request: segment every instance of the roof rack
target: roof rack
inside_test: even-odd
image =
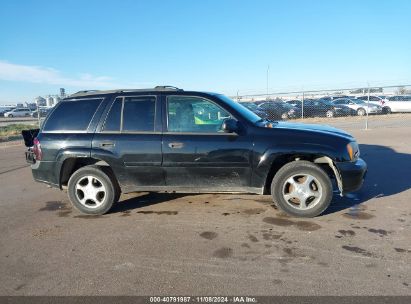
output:
[[[171,91],[169,90],[178,91],[184,91],[174,86],[165,85],[163,86],[157,86],[153,88],[141,89],[125,89],[105,90],[82,90],[70,95],[69,97],[76,97],[81,96],[96,95],[105,94],[120,93],[135,92],[156,91]]]
[[[178,88],[174,86],[166,85],[162,86],[157,86],[153,89],[158,90],[172,90],[183,91],[183,90]]]

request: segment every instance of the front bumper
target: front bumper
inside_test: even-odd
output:
[[[352,162],[339,162],[335,164],[341,176],[343,189],[343,193],[356,191],[360,189],[363,183],[367,170],[367,165],[364,160],[360,158],[356,161]]]

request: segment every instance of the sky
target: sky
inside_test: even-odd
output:
[[[269,92],[300,90],[405,84],[411,84],[411,0],[324,0],[286,1],[176,0],[172,1],[160,0],[2,0],[0,6],[0,104],[31,101],[38,95],[59,94],[59,88],[64,87],[68,93],[89,89],[144,88],[160,85],[173,85],[186,90],[199,90],[220,92],[228,95],[266,93],[268,71]]]

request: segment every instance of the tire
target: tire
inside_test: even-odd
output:
[[[365,109],[361,108],[360,107],[357,111],[357,115],[359,116],[363,116],[367,114],[366,113]]]
[[[14,115],[10,114],[9,113],[8,118],[13,118],[13,116]]]
[[[109,211],[113,204],[118,200],[120,193],[117,181],[103,168],[96,166],[85,166],[74,172],[71,176],[68,183],[68,195],[71,202],[76,209],[85,214],[91,214],[95,215],[100,214],[104,214]]]
[[[286,120],[289,118],[288,114],[287,113],[283,113],[282,115],[281,113],[281,119]]]
[[[382,112],[384,114],[391,114],[392,112],[390,107],[383,107]]]
[[[317,165],[308,161],[294,161],[285,165],[277,172],[272,181],[271,188],[271,193],[275,204],[287,214],[298,217],[305,217],[309,218],[317,216],[324,212],[328,207],[331,202],[333,191],[332,184],[329,176]],[[298,199],[298,197],[304,197],[304,199]]]
[[[327,118],[333,118],[335,115],[334,111],[330,110],[328,110],[325,115]]]

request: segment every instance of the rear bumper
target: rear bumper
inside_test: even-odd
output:
[[[58,163],[53,161],[36,161],[33,154],[30,150],[26,152],[26,162],[31,164],[32,174],[35,181],[47,184],[53,187],[60,187],[59,183],[59,179],[57,176],[56,170]]]
[[[369,113],[370,114],[381,114],[382,112],[382,107],[381,109],[375,110],[371,110],[370,108]]]
[[[356,191],[360,189],[363,183],[367,170],[367,165],[364,160],[360,159],[354,162],[344,162],[336,163],[337,168],[340,173],[342,181],[343,189],[343,193]]]

